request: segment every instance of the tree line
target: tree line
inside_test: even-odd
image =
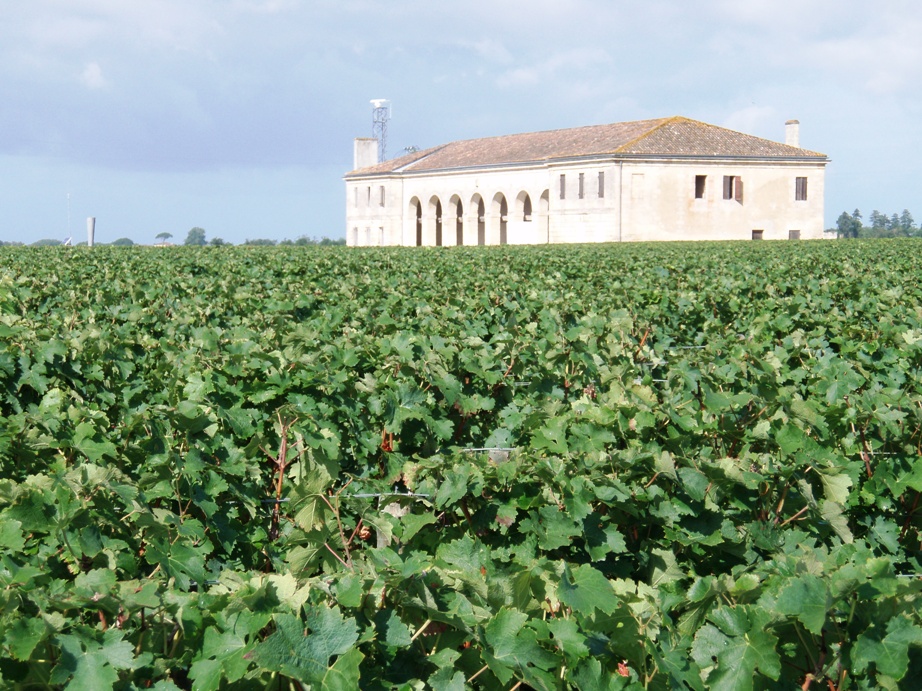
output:
[[[901,214],[894,213],[889,216],[876,210],[872,211],[867,220],[870,225],[865,225],[860,210],[856,209],[852,214],[843,211],[837,219],[836,226],[826,232],[835,232],[838,238],[870,238],[893,237],[915,237],[922,236],[922,228],[916,224],[912,215],[908,209],[904,209]]]
[[[279,241],[272,239],[248,239],[240,244],[248,246],[307,246],[318,245],[322,246],[333,245],[345,245],[345,239],[336,240],[325,237],[318,239],[306,236],[301,236],[294,240],[286,239]],[[206,239],[206,231],[199,227],[194,227],[189,231],[183,244],[189,246],[222,246],[232,244],[220,238]],[[168,233],[160,233],[156,239],[166,242],[172,235]]]
[[[332,239],[325,236],[319,239],[304,235],[293,240],[289,239],[278,240],[270,239],[248,239],[240,244],[252,246],[312,246],[345,245],[345,239]],[[197,227],[190,229],[182,245],[190,246],[224,246],[234,244],[217,237],[208,240],[204,229]],[[33,242],[31,246],[60,246],[71,243],[57,239],[46,238]],[[108,244],[114,246],[132,246],[136,244],[131,238],[123,237],[109,243],[98,242],[94,243],[100,245]],[[157,245],[171,245],[172,233],[162,232],[155,236]],[[22,246],[26,243],[18,241],[6,241],[0,240],[0,246]],[[82,241],[74,244],[78,246],[85,246],[88,242]]]

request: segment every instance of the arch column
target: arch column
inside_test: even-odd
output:
[[[423,246],[439,246],[444,244],[444,225],[443,220],[444,208],[438,196],[433,195],[429,200],[423,213]]]
[[[464,232],[464,245],[476,246],[478,244],[477,233],[478,217],[475,208],[472,214],[469,209],[464,216],[463,234]]]
[[[489,208],[487,217],[486,240],[486,244],[491,245],[507,244],[508,236],[509,204],[506,197],[502,192],[497,192],[494,196]]]
[[[464,203],[458,195],[453,195],[444,210],[443,215],[443,244],[447,246],[456,246],[465,244],[464,232],[465,220],[463,213],[465,209]],[[462,213],[459,218],[459,208]]]
[[[421,245],[422,216],[422,204],[418,197],[414,196],[405,207],[405,212],[402,221],[401,235],[399,244],[403,246],[417,246]]]
[[[540,197],[538,208],[538,216],[537,214],[540,241],[550,243],[550,220],[549,207],[550,205],[549,190],[544,190]]]

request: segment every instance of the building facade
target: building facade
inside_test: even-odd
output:
[[[377,162],[377,140],[355,139],[355,169],[346,175],[346,238],[349,246],[434,246],[648,241],[823,238],[824,178],[827,156],[800,148],[798,121],[788,121],[783,144],[681,117],[667,118],[455,142],[408,154],[390,161]]]

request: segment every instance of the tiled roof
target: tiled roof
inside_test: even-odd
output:
[[[826,159],[825,155],[682,117],[666,118],[458,141],[416,152],[369,167],[350,172],[347,176],[401,172],[431,172],[448,169],[497,166],[506,164],[539,163],[561,159],[610,155],[675,156]]]

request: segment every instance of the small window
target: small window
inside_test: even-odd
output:
[[[367,194],[366,205],[370,207],[371,201],[372,189],[370,185],[367,188]]]
[[[734,200],[740,203],[743,201],[743,188],[742,181],[740,176],[724,176],[723,181],[723,199],[728,200]]]
[[[799,230],[789,230],[788,240],[800,240],[801,236],[801,231]]]
[[[807,201],[807,177],[797,177],[796,180],[795,201]]]
[[[566,178],[565,174],[560,174],[560,199],[563,200],[566,198]]]
[[[383,208],[385,205],[386,197],[386,193],[385,186],[381,185],[379,188],[379,206]]]
[[[706,175],[695,175],[695,199],[705,199],[706,181]]]
[[[584,173],[579,173],[578,182],[578,198],[583,199],[585,195],[585,177]]]
[[[752,240],[762,240],[763,238],[764,230],[758,229],[759,230],[754,229],[753,231],[752,229]]]
[[[604,171],[600,171],[598,174],[598,198],[604,198],[605,183],[604,176]]]

